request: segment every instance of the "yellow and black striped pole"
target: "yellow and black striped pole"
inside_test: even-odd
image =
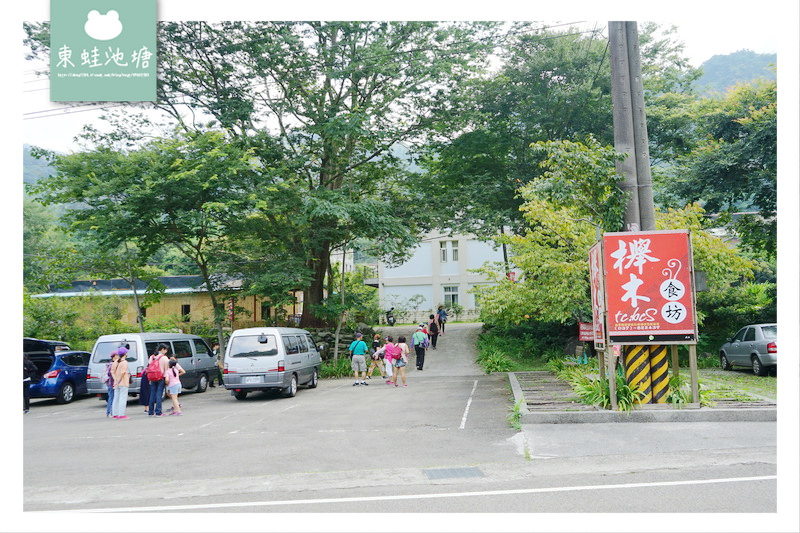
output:
[[[651,403],[652,399],[651,376],[649,353],[648,346],[638,345],[633,346],[626,346],[624,352],[625,358],[626,382],[634,389],[642,391],[643,395],[640,400],[642,404]]]
[[[667,345],[653,345],[649,347],[649,358],[652,394],[652,399],[651,403],[666,403],[669,392],[669,378],[667,352]]]

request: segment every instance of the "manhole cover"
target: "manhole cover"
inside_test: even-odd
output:
[[[433,469],[429,469],[423,470],[429,479],[460,478],[481,477],[485,477],[478,467],[471,467],[469,468],[455,468]]]

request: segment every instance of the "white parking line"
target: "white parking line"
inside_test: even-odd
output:
[[[474,382],[473,388],[466,406],[459,429],[464,429],[472,399],[476,389],[478,382],[476,379]]]
[[[73,512],[88,513],[174,511],[235,508],[240,507],[255,507],[351,503],[439,498],[454,498],[482,496],[501,496],[527,494],[629,489],[712,484],[751,482],[776,480],[778,475],[749,477],[689,480],[660,482],[578,486],[551,487],[469,492],[400,495],[396,494],[384,496],[312,499],[198,504],[187,505],[129,507],[115,508],[38,511],[42,513],[69,513]]]

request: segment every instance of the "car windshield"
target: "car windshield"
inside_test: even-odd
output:
[[[135,361],[137,352],[135,341],[111,341],[107,342],[101,342],[97,344],[94,353],[93,362],[98,363],[108,363],[111,359],[110,355],[112,351],[122,346],[128,347],[129,351],[126,357],[126,361]]]
[[[761,328],[764,338],[769,339],[777,339],[777,328],[776,324],[771,326],[765,326]]]
[[[232,337],[228,354],[231,357],[254,357],[274,355],[278,354],[276,339],[274,335],[266,335],[262,336],[256,335],[248,335]],[[259,342],[260,340],[265,342]]]

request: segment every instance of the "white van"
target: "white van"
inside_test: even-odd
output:
[[[157,352],[158,345],[164,342],[168,347],[168,356],[174,355],[186,373],[180,377],[183,389],[194,389],[198,392],[205,392],[211,378],[217,370],[215,365],[216,359],[205,341],[200,336],[177,333],[128,333],[104,335],[98,338],[93,348],[87,372],[87,393],[98,394],[102,397],[107,396],[107,386],[100,381],[100,377],[110,359],[110,352],[123,345],[128,348],[127,359],[131,376],[129,394],[134,395],[140,393],[141,379],[150,355]]]
[[[236,400],[244,400],[250,391],[280,390],[286,398],[295,396],[299,384],[305,385],[309,388],[317,388],[321,359],[318,348],[309,333],[304,329],[264,327],[242,329],[233,331],[227,345],[224,359],[223,380],[225,388],[231,390]]]

